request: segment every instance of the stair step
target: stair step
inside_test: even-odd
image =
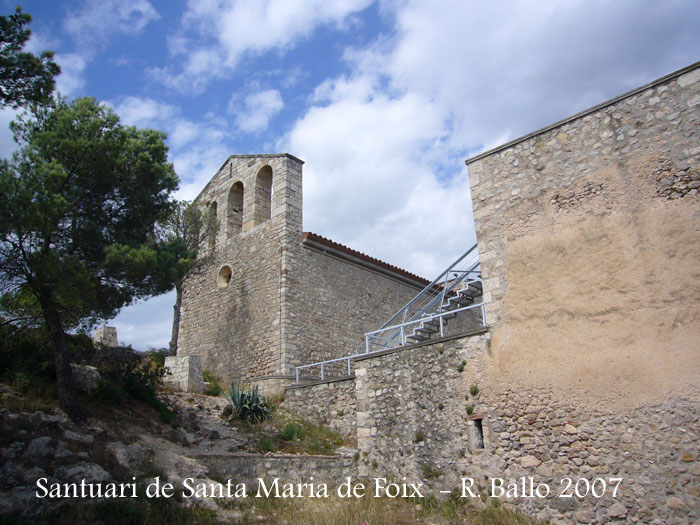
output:
[[[409,339],[419,341],[425,341],[430,339],[430,335],[413,334],[406,337]]]

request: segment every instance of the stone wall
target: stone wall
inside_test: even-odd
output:
[[[117,331],[116,327],[103,326],[97,329],[94,334],[92,339],[95,344],[100,344],[106,346],[115,347],[119,346],[118,343]]]
[[[186,356],[166,356],[164,365],[166,374],[163,379],[164,384],[170,386],[176,390],[184,392],[202,393],[204,388],[203,377],[200,358],[196,355],[190,355]]]
[[[285,307],[283,295],[285,288],[285,254],[289,245],[295,243],[301,234],[301,161],[288,154],[231,156],[197,198],[199,204],[210,211],[216,202],[215,210],[220,227],[213,249],[204,249],[204,255],[185,281],[179,329],[179,355],[200,354],[203,368],[211,371],[226,381],[235,380],[250,381],[253,377],[279,374],[288,344],[281,313]],[[262,187],[266,181],[271,183],[271,192]]]
[[[555,497],[564,492],[568,479],[607,483],[603,497],[544,498],[504,497],[499,498],[526,513],[558,523],[602,523],[623,518],[631,522],[692,522],[700,517],[700,397],[697,389],[628,411],[608,410],[567,401],[554,388],[493,390],[484,382],[488,368],[490,337],[486,332],[467,337],[411,347],[364,359],[356,365],[357,425],[358,446],[360,453],[359,475],[423,481],[432,493],[459,488],[461,476],[475,479],[475,491],[489,493],[492,478],[503,478],[505,485],[531,475],[536,484],[547,483]],[[612,478],[622,478],[616,498],[612,498]],[[586,482],[579,482],[582,492]],[[596,482],[597,492],[603,483]]]
[[[360,265],[300,244],[294,251],[288,277],[292,284],[288,296],[290,312],[296,322],[289,328],[296,347],[296,352],[287,356],[288,372],[293,374],[293,366],[355,354],[364,341],[364,333],[378,328],[418,293],[426,283],[408,284]],[[337,366],[335,377],[345,375],[340,362]]]
[[[466,407],[474,403],[467,398],[470,384],[466,376],[468,362],[483,353],[489,335],[482,329],[472,335],[430,344],[424,343],[359,359],[355,365],[357,408],[357,428],[358,448],[361,454],[359,469],[360,476],[385,477],[400,480],[405,476],[410,482],[421,481],[437,490],[443,488],[449,490],[457,486],[466,455],[477,446],[475,440],[470,438],[470,430],[473,423]]]
[[[525,388],[556,387],[562,396],[579,400],[583,406],[633,407],[661,401],[670,391],[679,395],[700,382],[700,354],[696,350],[700,334],[700,193],[700,70],[697,64],[601,105],[467,161],[470,177],[487,312],[493,336],[489,378],[495,389],[515,384]]]
[[[293,412],[314,423],[326,425],[346,438],[355,439],[356,435],[356,408],[355,385],[354,376],[342,379],[333,380],[311,385],[298,385],[290,386],[285,389],[285,396],[282,407]]]

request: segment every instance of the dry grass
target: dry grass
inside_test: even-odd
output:
[[[499,502],[493,501],[486,505],[457,498],[451,498],[440,501],[432,497],[417,499],[404,499],[374,498],[370,494],[360,498],[349,498],[343,499],[335,497],[316,499],[311,498],[263,499],[242,500],[232,506],[243,512],[243,516],[237,523],[251,523],[323,525],[403,525],[425,523],[436,525],[444,525],[460,523],[475,525],[534,525],[542,523],[531,519],[502,507]]]

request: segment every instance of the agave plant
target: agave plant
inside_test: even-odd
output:
[[[270,417],[271,409],[267,402],[259,394],[257,385],[251,390],[244,389],[240,383],[232,382],[230,389],[224,396],[229,403],[230,409],[229,421],[235,418],[254,424],[264,420]]]

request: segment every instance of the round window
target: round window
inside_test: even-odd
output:
[[[220,288],[228,286],[230,282],[232,274],[232,269],[228,266],[223,266],[220,270],[218,274],[217,280],[217,284]]]

